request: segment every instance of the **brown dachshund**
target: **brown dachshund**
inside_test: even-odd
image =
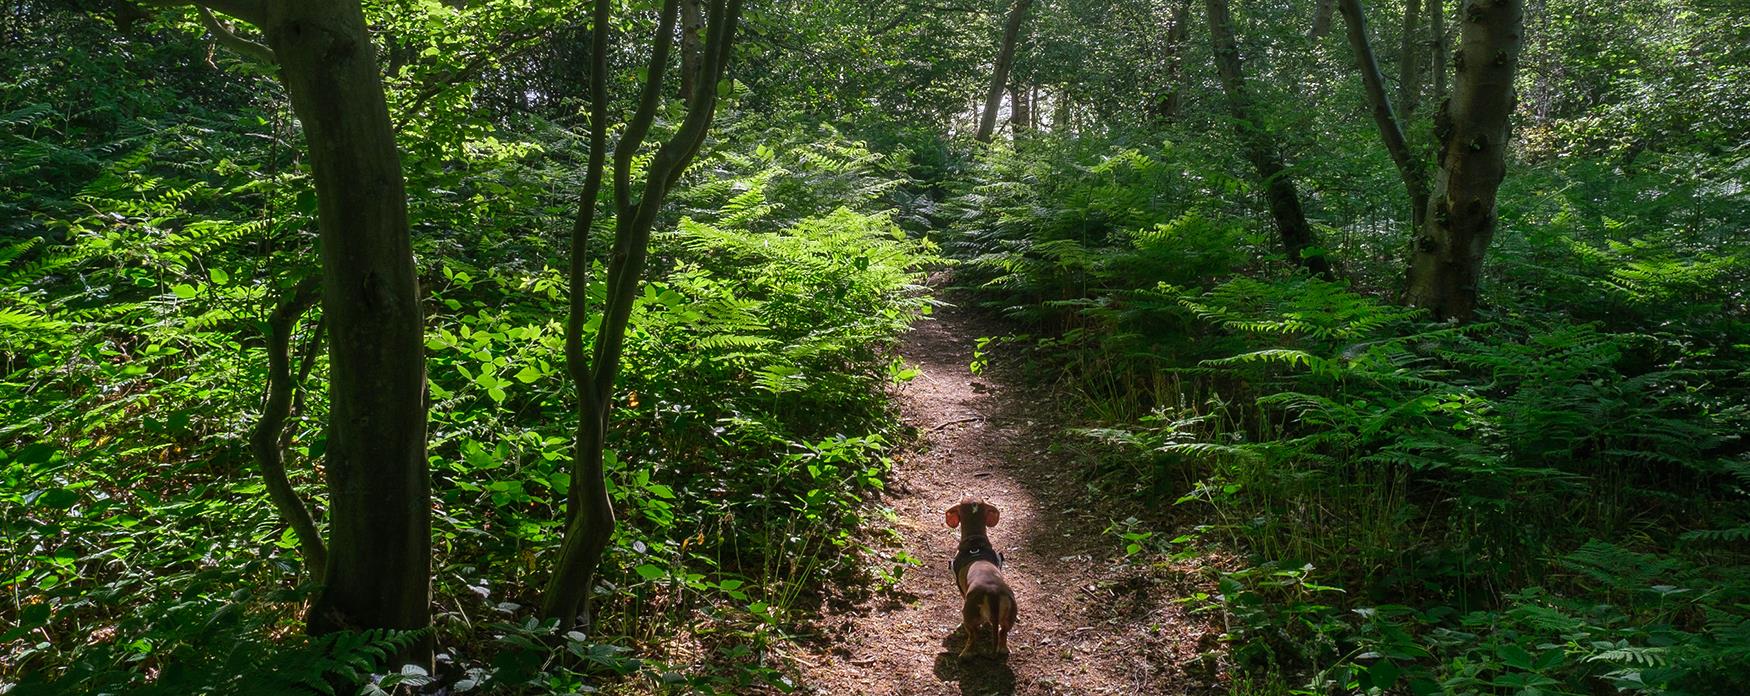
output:
[[[959,655],[962,659],[968,655],[981,627],[988,625],[993,628],[995,652],[1000,658],[1008,655],[1007,637],[1017,618],[1017,603],[1000,570],[1004,559],[993,547],[987,535],[986,528],[997,525],[1001,510],[978,497],[966,496],[957,504],[947,509],[945,519],[947,527],[960,527],[961,536],[957,554],[951,564],[963,599],[963,623],[956,633],[965,632],[966,642]]]

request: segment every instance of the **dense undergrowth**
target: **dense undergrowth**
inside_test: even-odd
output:
[[[904,155],[883,156],[826,128],[774,129],[733,118],[677,194],[654,250],[658,265],[635,308],[609,466],[611,491],[623,521],[603,572],[595,636],[556,634],[529,617],[560,540],[574,417],[560,358],[566,282],[555,266],[575,202],[583,144],[574,124],[527,119],[516,129],[473,123],[459,132],[414,131],[405,155],[427,324],[439,673],[456,691],[569,693],[598,686],[732,691],[789,680],[767,648],[815,598],[808,590],[824,575],[861,576],[854,549],[864,496],[881,486],[895,429],[881,387],[897,375],[888,346],[929,301],[916,283],[936,252],[901,229],[889,195],[906,180]],[[0,263],[0,479],[4,479],[0,682],[23,681],[9,693],[306,693],[327,678],[380,671],[383,657],[414,637],[390,632],[299,638],[299,612],[311,590],[292,536],[272,510],[247,446],[267,380],[263,321],[315,263],[313,191],[291,149],[287,113],[249,100],[216,103],[126,91],[79,95],[47,89],[51,60],[0,83],[0,134],[6,154]],[[294,483],[321,519],[325,364],[319,311],[302,318],[291,340],[298,392],[285,441]],[[141,62],[103,53],[72,64],[84,85],[141,80]],[[378,688],[426,681],[417,674],[380,680]],[[588,291],[601,302],[600,263]],[[191,54],[189,73],[207,69]]]
[[[1129,524],[1125,544],[1140,559],[1197,554],[1213,545],[1239,549],[1245,561],[1219,575],[1218,592],[1184,599],[1197,610],[1224,612],[1239,692],[1586,693],[1742,693],[1750,661],[1749,450],[1740,435],[1750,423],[1750,317],[1741,291],[1750,272],[1742,151],[1726,157],[1651,157],[1607,177],[1587,160],[1515,168],[1502,197],[1503,233],[1484,292],[1489,308],[1476,324],[1437,324],[1394,302],[1402,254],[1395,235],[1364,234],[1368,220],[1347,222],[1342,204],[1315,210],[1346,279],[1319,281],[1272,262],[1267,233],[1217,150],[1182,145],[1169,138],[1131,147],[1104,137],[1031,140],[984,155],[964,191],[947,205],[954,222],[944,245],[967,262],[957,277],[985,303],[1023,321],[1033,334],[1014,337],[1089,417],[1074,429],[1091,477],[1105,489],[1178,505],[1205,523],[1186,533]]]

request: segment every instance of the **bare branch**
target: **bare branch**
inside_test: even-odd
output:
[[[272,50],[264,44],[242,38],[220,20],[205,5],[197,5],[202,24],[212,33],[219,44],[249,60],[270,66],[276,64],[275,56]]]

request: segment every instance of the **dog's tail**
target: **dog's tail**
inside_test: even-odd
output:
[[[1018,607],[1011,594],[992,593],[986,596],[986,605],[993,625],[1005,628],[1016,623],[1018,614]]]

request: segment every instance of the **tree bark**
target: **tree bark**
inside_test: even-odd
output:
[[[1332,276],[1329,264],[1323,253],[1306,253],[1314,244],[1314,234],[1304,214],[1297,191],[1276,148],[1274,139],[1256,119],[1249,100],[1227,0],[1207,0],[1206,4],[1215,60],[1239,140],[1260,178],[1269,208],[1290,261],[1322,277]]]
[[[430,625],[430,501],[426,451],[422,317],[406,212],[404,182],[376,59],[358,0],[302,0],[264,4],[260,23],[281,68],[282,79],[305,134],[317,196],[323,268],[323,308],[329,334],[331,416],[326,457],[326,479],[332,497],[326,583],[310,610],[307,627],[313,635],[347,629],[427,629]],[[406,662],[431,668],[430,633],[400,657]]]
[[[1417,47],[1418,18],[1421,13],[1421,0],[1403,0],[1402,34],[1399,55],[1399,89],[1397,103],[1397,113],[1406,121],[1410,119],[1418,105],[1421,75],[1420,62],[1420,52]]]
[[[652,230],[666,196],[699,151],[715,113],[718,83],[725,75],[742,0],[710,0],[707,11],[707,36],[700,52],[699,79],[687,97],[688,111],[677,132],[661,145],[646,168],[641,198],[632,199],[631,164],[656,116],[676,12],[676,0],[665,1],[646,79],[638,106],[615,149],[614,171],[615,235],[607,271],[607,297],[591,355],[585,356],[582,333],[587,321],[587,236],[593,224],[595,204],[603,174],[608,98],[605,78],[591,78],[592,148],[578,217],[573,227],[570,278],[571,305],[566,330],[566,366],[580,398],[567,526],[556,569],[543,594],[542,615],[568,623],[590,624],[592,590],[597,569],[611,541],[616,522],[606,487],[604,461],[613,387],[619,371],[625,335],[645,267]],[[605,75],[607,49],[605,34],[592,35],[592,76]],[[606,26],[610,17],[608,0],[597,0],[594,8],[595,26]]]
[[[1440,160],[1423,225],[1414,244],[1408,277],[1407,302],[1429,310],[1436,319],[1467,321],[1474,316],[1483,261],[1497,225],[1496,195],[1505,175],[1511,116],[1516,104],[1514,82],[1523,40],[1524,0],[1466,0],[1459,50],[1454,60],[1455,78],[1452,94],[1442,107],[1436,123]]]
[[[1189,25],[1191,0],[1179,0],[1174,7],[1170,27],[1166,36],[1166,57],[1165,76],[1168,83],[1168,93],[1157,103],[1157,115],[1163,123],[1171,123],[1177,119],[1183,103],[1183,97],[1186,86],[1183,74],[1184,48],[1189,36]]]
[[[295,323],[321,298],[318,278],[310,277],[299,282],[275,308],[267,321],[266,333],[269,368],[262,415],[251,435],[251,446],[271,502],[292,531],[298,543],[306,567],[312,579],[320,583],[325,579],[327,551],[315,520],[287,478],[281,441],[285,422],[291,411],[297,384],[292,377],[290,340]]]
[[[1031,0],[1015,0],[1006,21],[999,48],[975,137],[979,142],[989,142],[994,133],[1004,91],[1013,62],[1016,46],[1025,17],[1031,5]]]
[[[1335,0],[1316,0],[1315,11],[1308,34],[1309,38],[1318,39],[1329,33],[1331,18],[1333,13]]]
[[[1030,92],[1028,88],[1019,84],[1011,86],[1010,91],[1012,108],[1010,121],[1012,133],[1018,136],[1031,128],[1031,113]]]
[[[695,92],[702,63],[702,37],[700,33],[704,26],[704,15],[700,0],[680,0],[681,52],[681,68],[679,94],[683,100],[688,100]]]
[[[1362,75],[1366,93],[1377,128],[1388,151],[1399,171],[1409,197],[1413,229],[1420,229],[1428,195],[1426,165],[1410,149],[1404,130],[1387,97],[1383,76],[1370,42],[1363,9],[1359,0],[1337,0],[1346,25],[1348,40],[1356,54]],[[1413,5],[1417,0],[1409,0]]]
[[[1073,130],[1073,107],[1071,95],[1068,84],[1062,86],[1057,90],[1051,126],[1052,133],[1070,134]]]
[[[1444,18],[1444,0],[1427,0],[1427,9],[1429,16],[1429,29],[1432,55],[1431,62],[1432,104],[1443,104],[1447,96],[1447,73],[1448,65],[1446,33]]]

